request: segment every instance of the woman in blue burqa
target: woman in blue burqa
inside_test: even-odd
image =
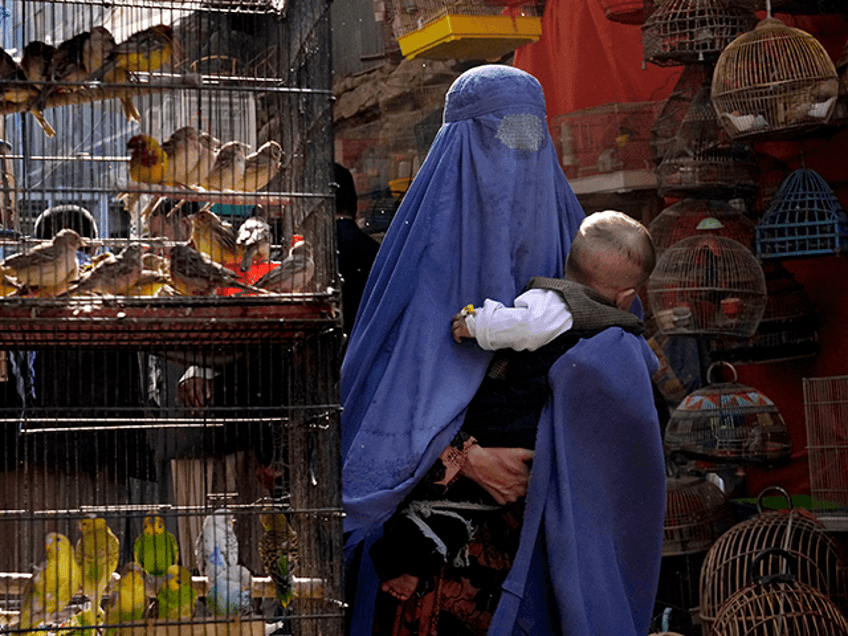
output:
[[[562,171],[547,126],[543,91],[537,80],[525,72],[507,66],[485,65],[466,72],[455,81],[446,97],[443,125],[388,230],[370,275],[341,370],[343,487],[348,587],[354,591],[352,634],[370,634],[379,583],[368,553],[372,543],[381,536],[383,524],[452,444],[462,423],[465,410],[483,379],[492,352],[456,345],[450,335],[450,318],[463,306],[490,298],[510,304],[532,276],[562,277],[570,242],[584,214]],[[491,608],[484,607],[481,615],[470,618],[475,623],[485,622]]]

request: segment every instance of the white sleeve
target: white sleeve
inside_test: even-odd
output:
[[[532,289],[515,298],[514,307],[506,307],[502,303],[487,299],[481,307],[476,309],[475,314],[466,317],[466,324],[470,332],[476,339],[480,347],[487,350],[495,350],[504,348],[533,351],[548,343],[569,329],[573,323],[572,316],[560,294],[554,290]]]

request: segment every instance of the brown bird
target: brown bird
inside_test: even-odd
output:
[[[195,170],[203,148],[201,143],[199,131],[192,126],[185,126],[173,132],[169,138],[161,144],[161,148],[165,153],[167,160],[161,183],[171,186],[188,186],[191,173]],[[140,217],[143,221],[148,219],[150,215],[163,198],[154,196],[141,212]]]
[[[102,26],[97,26],[92,29],[89,37],[83,45],[83,61],[88,74],[95,72],[102,67],[116,46],[114,38],[109,30]],[[128,121],[140,121],[140,114],[130,96],[120,97],[124,115]],[[103,78],[104,82],[123,84],[130,82],[130,73],[121,67],[117,67]]]
[[[138,282],[142,272],[142,258],[145,248],[139,243],[130,243],[117,255],[101,261],[94,267],[83,275],[78,282],[72,285],[65,295],[89,293],[104,295],[121,295]]]
[[[301,235],[293,235],[292,240],[292,246],[288,256],[281,262],[280,266],[270,271],[256,282],[255,286],[266,290],[281,293],[301,292],[312,280],[314,273],[313,248]]]
[[[171,248],[170,257],[170,272],[171,280],[175,288],[184,295],[209,295],[219,288],[235,287],[247,291],[258,293],[265,293],[264,291],[242,282],[234,272],[210,260],[199,252],[186,245],[177,245]]]
[[[221,146],[215,157],[215,161],[209,174],[201,181],[200,185],[205,188],[223,191],[228,190],[235,190],[244,174],[246,165],[246,155],[249,150],[249,146],[239,141],[230,141]]]
[[[77,34],[59,45],[52,56],[46,70],[45,79],[51,83],[43,87],[35,101],[35,107],[42,112],[46,107],[48,99],[52,96],[60,93],[78,91],[83,87],[69,84],[84,81],[87,75],[83,54],[86,43],[90,36],[90,32],[86,31]]]
[[[204,181],[214,165],[217,151],[221,146],[221,142],[209,133],[201,132],[199,139],[200,143],[198,161],[194,168],[187,174],[185,183],[189,186],[199,185]]]
[[[130,72],[151,72],[157,70],[169,60],[174,50],[174,38],[173,30],[169,25],[160,24],[135,33],[126,40],[114,47],[106,62],[98,70],[89,74],[88,79],[93,80],[103,79],[116,68],[120,67]]]
[[[247,218],[240,226],[236,238],[237,251],[241,254],[240,267],[241,272],[247,272],[255,261],[264,262],[270,260],[271,229],[268,223],[260,217],[254,217]]]
[[[16,64],[9,54],[3,50],[0,62],[0,77],[4,82],[8,80],[12,81],[4,86],[2,100],[19,104],[27,104],[28,108],[47,136],[52,137],[56,135],[55,131],[35,105],[35,101],[40,93],[41,88],[31,85],[11,83],[27,80],[34,82],[41,82],[46,80],[47,68],[55,52],[55,48],[40,41],[32,41],[25,47],[20,65]]]
[[[67,227],[57,233],[51,241],[38,246],[25,253],[10,256],[0,263],[0,271],[11,276],[19,282],[30,287],[49,288],[56,288],[78,277],[79,271],[76,253],[85,243],[77,232]]]
[[[195,249],[217,263],[225,265],[234,265],[240,262],[235,233],[231,225],[223,220],[211,211],[211,205],[208,205],[189,217],[192,225],[192,231],[190,242]]]
[[[278,173],[281,167],[283,155],[283,151],[280,145],[275,141],[268,141],[255,152],[250,154],[246,157],[244,174],[238,183],[235,189],[250,192],[258,191],[265,187]]]

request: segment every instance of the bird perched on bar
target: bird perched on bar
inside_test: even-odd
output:
[[[100,69],[104,64],[116,46],[114,38],[109,30],[101,25],[92,29],[83,47],[83,61],[88,74]],[[125,69],[119,66],[104,76],[103,81],[111,83],[123,84],[130,82],[130,73]],[[140,121],[140,115],[130,96],[119,97],[127,121]]]
[[[141,565],[145,573],[157,576],[164,576],[169,567],[178,563],[179,559],[179,548],[176,538],[166,527],[164,519],[159,516],[146,516],[143,522],[142,533],[134,543],[134,560]]]
[[[195,612],[195,602],[197,594],[192,585],[192,577],[188,569],[174,563],[166,569],[165,580],[157,594],[158,608],[158,618],[173,620],[193,618]]]
[[[190,181],[204,150],[200,132],[194,126],[184,126],[173,132],[168,139],[160,145],[167,158],[167,162],[161,182],[166,185],[187,187],[191,185]],[[146,221],[155,207],[159,204],[163,197],[153,197],[140,214],[141,221]]]
[[[76,231],[66,228],[57,233],[50,242],[42,244],[24,253],[12,255],[0,263],[0,271],[28,287],[49,288],[58,288],[66,283],[78,279],[79,269],[76,253],[85,243]]]
[[[240,271],[245,272],[249,271],[254,261],[263,262],[270,260],[270,249],[272,237],[270,225],[262,217],[252,216],[247,219],[240,225],[236,238],[236,243],[240,258]]]
[[[245,291],[262,294],[266,291],[242,282],[234,272],[212,261],[199,252],[186,245],[175,245],[170,252],[170,275],[174,288],[183,295],[209,295],[219,288],[235,287]]]
[[[284,610],[291,601],[293,596],[292,576],[296,566],[298,547],[297,535],[284,513],[276,511],[261,512],[259,518],[264,530],[258,546],[259,551],[265,571],[274,583],[277,598]]]
[[[301,292],[312,280],[315,269],[312,246],[302,235],[294,235],[291,240],[291,248],[287,257],[281,262],[280,266],[270,271],[254,283],[256,287],[269,291],[281,293]]]
[[[222,142],[207,132],[201,131],[199,138],[200,145],[198,161],[194,168],[190,171],[186,178],[186,185],[193,186],[199,185],[204,181],[211,170],[214,164],[217,152]]]
[[[168,169],[168,157],[159,142],[153,136],[142,134],[131,136],[127,143],[127,147],[131,152],[129,167],[129,175],[131,180],[142,183],[156,184],[161,183]]]
[[[256,151],[246,156],[244,174],[235,187],[236,190],[251,192],[259,191],[267,185],[278,173],[281,167],[284,152],[278,142],[272,140],[265,143]]]
[[[67,536],[57,533],[49,533],[45,539],[46,560],[37,568],[23,591],[19,619],[19,629],[26,630],[45,622],[58,622],[58,615],[68,604],[73,596],[78,592],[81,581],[81,571],[74,557],[73,547]]]
[[[144,573],[142,568],[137,562],[129,562],[122,571],[114,593],[110,595],[105,604],[105,616],[104,623],[111,626],[103,628],[103,636],[130,635],[134,631],[129,624],[125,628],[120,625],[124,623],[134,623],[142,620],[148,605]]]
[[[87,75],[83,54],[86,43],[90,36],[90,31],[84,31],[63,42],[56,48],[44,73],[46,81],[50,83],[42,87],[35,101],[35,108],[42,111],[46,108],[48,98],[56,94],[81,90],[82,86],[75,86],[71,84],[84,81]]]
[[[52,138],[57,133],[47,121],[42,112],[36,108],[35,103],[41,89],[35,86],[24,84],[24,80],[35,82],[45,81],[47,70],[56,48],[41,41],[33,41],[26,45],[25,49],[19,66],[4,49],[0,58],[0,80],[4,81],[3,96],[3,101],[19,104],[27,104],[29,110],[47,136]]]
[[[249,150],[249,146],[239,141],[231,141],[222,145],[218,150],[215,156],[215,160],[210,171],[200,183],[203,188],[222,191],[227,190],[235,190],[244,175],[246,166],[246,155]]]
[[[173,30],[169,25],[159,24],[135,33],[113,48],[106,62],[97,70],[89,74],[88,79],[93,80],[103,79],[116,68],[121,68],[132,73],[139,72],[151,72],[157,70],[169,60],[174,50],[174,35]]]
[[[121,295],[137,283],[142,273],[142,256],[145,250],[144,246],[139,243],[130,243],[118,254],[102,260],[91,269],[83,274],[77,282],[71,285],[64,295],[85,294],[85,293],[103,295]]]
[[[86,517],[77,522],[82,536],[77,542],[75,548],[75,558],[81,569],[81,582],[82,592],[90,600],[90,609],[83,612],[85,619],[84,624],[93,625],[100,621],[102,612],[101,601],[108,585],[117,567],[120,553],[120,543],[103,518]]]
[[[236,234],[231,225],[223,220],[211,211],[211,205],[207,205],[188,217],[192,227],[190,242],[195,249],[217,263],[227,266],[236,265],[240,260]]]

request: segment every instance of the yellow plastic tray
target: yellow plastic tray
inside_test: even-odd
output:
[[[402,54],[410,59],[421,56],[430,59],[475,59],[491,61],[496,60],[524,45],[538,40],[541,36],[541,21],[540,17],[524,16],[474,16],[449,14],[412,32],[398,38]]]

